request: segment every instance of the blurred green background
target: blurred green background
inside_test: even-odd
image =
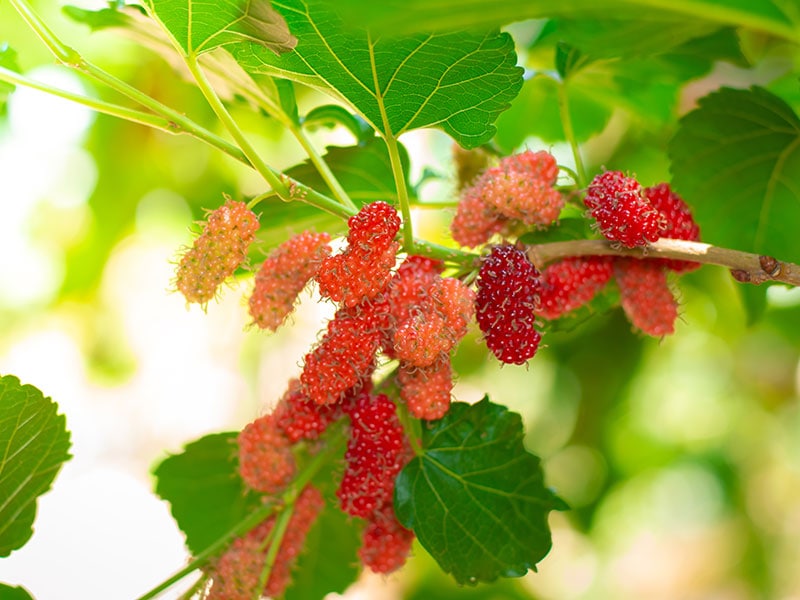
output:
[[[0,562],[0,580],[26,586],[40,600],[135,597],[167,576],[185,561],[181,538],[164,505],[150,493],[152,463],[204,433],[240,428],[277,399],[332,307],[307,297],[290,327],[273,337],[249,328],[243,297],[250,283],[245,276],[204,312],[169,291],[173,265],[180,247],[191,240],[190,224],[221,203],[224,194],[246,199],[264,191],[253,173],[188,137],[173,137],[104,116],[19,88],[0,123],[0,246],[0,369],[40,388],[59,403],[73,433],[74,455],[41,503],[34,536],[29,545]],[[656,341],[635,335],[619,309],[596,315],[576,329],[546,334],[545,347],[527,367],[498,367],[471,332],[453,361],[459,374],[455,397],[472,403],[486,394],[524,415],[528,448],[543,458],[548,482],[573,508],[551,516],[555,545],[535,575],[476,588],[456,588],[418,548],[405,570],[387,580],[365,576],[350,597],[453,598],[795,600],[800,599],[800,368],[800,293],[775,285],[764,294],[735,284],[724,268],[706,267],[678,281],[681,315],[675,336]],[[652,71],[633,60],[610,76],[590,69],[575,88],[576,124],[592,174],[603,166],[635,172],[646,186],[670,178],[666,148],[679,116],[689,110],[698,96],[723,84],[742,86],[755,82],[784,87],[793,62],[785,47],[742,36],[742,51],[687,67]],[[197,90],[179,79],[162,58],[109,31],[91,34],[62,15],[56,2],[36,4],[50,26],[95,63],[223,134]],[[499,120],[497,144],[507,152],[520,147],[549,149],[567,166],[572,160],[553,113],[554,98],[543,81],[530,75],[516,104]],[[60,86],[114,101],[119,98],[56,66],[8,4],[0,4],[0,38],[17,50],[22,71]],[[449,141],[442,133],[425,131],[403,137],[412,161],[412,182],[430,167],[442,177],[419,188],[423,199],[452,199],[454,186]],[[303,160],[301,149],[272,121],[237,104],[234,113],[272,166],[286,168]],[[553,65],[544,22],[513,24],[521,60],[532,72]],[[416,212],[418,233],[445,244],[450,210]],[[338,128],[311,133],[316,145],[354,143],[346,131]],[[318,94],[299,89],[301,113],[325,101]]]

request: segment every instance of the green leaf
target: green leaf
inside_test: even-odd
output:
[[[374,27],[379,31],[390,31],[399,34],[423,31],[431,32],[463,28],[497,26],[527,19],[565,17],[604,19],[612,14],[639,20],[644,18],[669,22],[681,16],[688,22],[705,21],[728,25],[737,25],[767,32],[795,41],[800,41],[792,0],[681,0],[667,3],[662,1],[654,8],[652,0],[566,0],[559,2],[533,2],[529,0],[512,0],[490,3],[484,0],[385,0],[381,3],[370,0],[338,0],[337,5],[345,17]]]
[[[521,243],[528,244],[538,244],[585,239],[591,234],[591,222],[582,216],[561,216],[558,221],[558,225],[541,230],[533,230],[520,235],[518,239]]]
[[[299,115],[293,83],[287,79],[273,79],[276,89],[279,102],[282,112],[288,116],[290,120],[296,124],[300,123]]]
[[[372,35],[365,30],[353,28],[343,21],[327,2],[320,0],[282,0],[273,4],[283,15],[299,42],[295,52],[278,57],[256,44],[240,43],[228,48],[247,71],[285,77],[322,90],[348,103],[376,130],[392,138],[414,129],[432,127],[441,128],[465,147],[474,147],[488,141],[494,134],[493,122],[520,90],[522,69],[517,67],[513,41],[508,34],[495,32],[460,31],[432,35],[418,34],[405,37]]]
[[[559,142],[566,139],[562,125],[559,109],[558,88],[561,83],[546,75],[537,75],[525,82],[520,95],[512,105],[511,109],[500,116],[497,125],[497,135],[495,140],[502,149],[509,152],[519,147],[528,136],[535,136],[547,143]],[[567,95],[576,140],[581,142],[602,131],[610,118],[612,110],[606,103],[597,97],[598,86],[608,88],[608,82],[591,73],[586,69],[576,73],[567,81]]]
[[[320,600],[330,593],[342,593],[355,581],[359,573],[357,551],[361,543],[357,528],[354,522],[336,507],[329,506],[320,515],[306,538],[303,550],[292,573],[292,582],[285,592],[284,600]]]
[[[13,71],[18,72],[20,71],[17,61],[17,52],[5,42],[0,43],[0,66]],[[0,83],[0,85],[9,85],[11,84]]]
[[[674,187],[692,207],[705,239],[715,244],[753,252],[773,254],[788,260],[796,260],[800,255],[797,245],[797,233],[800,229],[800,119],[784,101],[762,88],[754,87],[747,90],[724,88],[701,99],[698,107],[683,118],[669,148]]]
[[[330,146],[323,157],[349,196],[359,205],[381,200],[396,203],[396,191],[388,152],[385,142],[380,138],[374,137],[364,145],[345,147]],[[332,194],[311,162],[307,161],[286,171],[287,175],[325,194]],[[408,189],[413,193],[408,177],[409,167],[408,154],[403,146],[399,145],[401,159]]]
[[[170,503],[172,515],[186,536],[187,548],[197,555],[230,530],[261,504],[259,497],[248,490],[238,473],[238,461],[236,447],[236,431],[208,435],[188,444],[182,453],[168,457],[155,468],[154,474],[157,479],[156,492],[160,497]]]
[[[313,108],[303,119],[303,125],[311,129],[319,126],[331,128],[338,124],[342,125],[348,129],[358,142],[368,142],[374,135],[374,130],[361,118],[351,113],[343,107],[335,104],[327,104]]]
[[[592,60],[588,57],[577,48],[565,42],[558,42],[556,45],[556,52],[555,61],[556,69],[561,78],[565,79],[582,68]]]
[[[9,375],[0,377],[0,557],[8,556],[11,552],[23,546],[33,533],[32,526],[35,519],[37,498],[49,490],[56,475],[64,462],[69,459],[70,435],[66,428],[66,418],[58,413],[58,405],[33,386],[21,384],[18,378]]]
[[[634,127],[657,132],[665,125],[675,121],[680,93],[686,81],[706,74],[717,60],[725,60],[739,66],[747,66],[747,61],[741,51],[737,34],[732,28],[719,29],[706,36],[693,38],[679,45],[662,43],[661,48],[671,47],[670,51],[654,56],[635,57],[635,52],[626,53],[620,48],[623,59],[597,62],[594,56],[582,52],[574,46],[559,40],[559,29],[555,26],[548,28],[548,32],[537,39],[531,51],[541,54],[555,51],[555,66],[566,86],[568,102],[578,140],[583,141],[602,130],[614,110],[624,111],[635,120]],[[526,82],[520,95],[510,110],[499,117],[497,141],[507,151],[517,148],[529,134],[551,142],[564,139],[558,104],[558,81],[544,81],[544,74]]]
[[[195,56],[222,46],[244,41],[272,53],[279,54],[292,50],[298,41],[291,34],[283,18],[270,5],[269,0],[220,0],[216,2],[202,2],[195,0],[145,0],[148,9],[170,34],[186,56]]]
[[[542,320],[538,323],[543,334],[554,334],[558,332],[572,332],[585,326],[587,322],[595,317],[619,308],[620,304],[620,297],[618,288],[613,285],[608,285],[589,302],[555,320],[549,321]]]
[[[745,314],[745,322],[747,326],[751,326],[760,321],[764,314],[767,308],[767,290],[769,286],[765,285],[754,285],[746,283],[740,284],[736,283],[736,288],[742,303]]]
[[[708,34],[716,28],[716,24],[698,20],[689,21],[678,16],[669,21],[661,20],[652,20],[618,16],[608,17],[601,19],[566,19],[560,22],[556,32],[559,38],[584,52],[595,59],[622,58],[640,57],[663,53],[693,38]]]
[[[113,27],[127,27],[131,22],[131,17],[117,8],[113,7],[106,8],[94,11],[71,5],[66,5],[61,8],[64,14],[74,21],[88,26],[92,31],[96,31]]]
[[[15,587],[0,583],[0,599],[5,600],[34,600],[31,594],[25,589],[19,586]]]
[[[704,75],[711,67],[715,61],[725,61],[739,67],[746,68],[750,66],[750,62],[743,53],[737,31],[729,27],[719,29],[708,35],[692,39],[674,48],[666,55],[676,66],[680,65],[684,80]],[[695,63],[700,63],[700,70],[696,71]]]
[[[477,404],[454,403],[445,418],[430,423],[422,432],[423,453],[413,459],[401,472],[396,481],[395,506],[398,518],[404,526],[413,529],[420,542],[446,573],[452,574],[458,583],[490,582],[500,577],[521,577],[547,554],[552,544],[547,519],[548,511],[564,506],[545,486],[539,458],[524,450],[522,418],[505,407],[491,403],[486,397]]]
[[[293,89],[290,81],[276,80],[270,77],[260,77],[256,82],[251,75],[244,72],[228,53],[221,52],[205,54],[202,66],[208,75],[213,78],[215,89],[224,100],[258,97],[270,114],[286,114],[288,118],[296,123],[298,118]],[[169,33],[156,21],[148,17],[141,7],[130,5],[121,10],[112,7],[98,11],[89,11],[74,7],[65,7],[64,12],[74,20],[87,25],[93,30],[112,28],[124,28],[125,36],[150,49],[163,57],[167,63],[175,65],[175,50],[170,40]],[[178,69],[178,74],[194,84],[194,80],[186,69]]]

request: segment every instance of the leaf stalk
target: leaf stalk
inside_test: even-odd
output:
[[[576,182],[580,188],[584,188],[587,184],[587,180],[586,173],[581,154],[579,145],[576,138],[571,117],[567,92],[567,81],[562,80],[558,82],[558,102],[561,121],[565,136],[570,145],[574,159],[577,177]]]

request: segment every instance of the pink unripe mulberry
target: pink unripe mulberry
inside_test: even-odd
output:
[[[437,278],[431,284],[426,297],[420,300],[413,315],[398,325],[394,337],[394,350],[397,357],[406,362],[420,367],[429,366],[442,354],[449,353],[464,336],[474,313],[475,293],[459,280],[452,278]]]
[[[520,221],[527,226],[548,226],[557,220],[565,201],[564,197],[552,187],[558,175],[558,168],[555,158],[546,151],[526,152],[504,158],[498,166],[488,170],[481,179],[481,193],[486,202],[493,207],[503,216]]]
[[[479,186],[481,178],[472,186],[467,188],[462,192],[456,212],[450,226],[452,238],[460,245],[466,247],[477,247],[489,241],[494,235],[502,232],[508,224],[509,219],[501,214],[484,199]]]
[[[401,397],[408,407],[411,414],[417,419],[433,420],[441,418],[446,414],[449,409],[453,384],[453,378],[450,358],[448,354],[443,354],[432,364],[425,367],[416,367],[407,363],[401,363],[397,377]]]
[[[449,352],[452,344],[447,335],[443,318],[431,310],[427,312],[413,316],[400,325],[395,332],[393,345],[396,356],[402,361],[419,366],[426,366],[431,364],[443,353]]]
[[[394,342],[395,329],[405,322],[414,314],[418,313],[429,294],[430,290],[443,268],[441,262],[421,256],[411,255],[404,260],[392,277],[385,293],[389,306],[389,313],[391,326],[387,331],[382,342],[383,350],[389,356],[395,359]]]
[[[318,404],[333,404],[343,399],[348,390],[361,384],[374,370],[376,354],[385,335],[389,320],[388,303],[382,295],[373,300],[363,302],[351,308],[339,310],[329,324],[325,335],[316,348],[306,355],[304,367],[300,377],[303,394]]]
[[[451,228],[453,239],[463,246],[473,247],[488,242],[493,235],[504,231],[515,222],[520,222],[526,226],[547,227],[557,220],[566,199],[553,187],[558,174],[558,167],[554,157],[546,151],[526,152],[504,158],[497,166],[488,169],[469,187],[463,190]]]
[[[344,253],[328,257],[322,263],[316,276],[321,295],[339,303],[347,308],[373,298],[383,291],[389,283],[399,247],[397,242],[391,241],[385,246],[375,246],[365,250],[360,248],[348,248]]]
[[[674,332],[674,323],[677,317],[677,303],[668,285],[664,268],[656,261],[627,258],[617,258],[614,262],[614,269],[621,296],[621,303],[627,317],[636,328],[651,336],[660,337]]]
[[[409,555],[414,538],[414,533],[401,525],[394,514],[392,507],[389,506],[371,516],[363,533],[363,543],[358,553],[362,563],[375,573],[388,574],[402,567]]]
[[[299,379],[292,379],[287,390],[273,411],[276,426],[287,438],[291,444],[304,440],[310,440],[317,439],[327,428],[334,421],[341,416],[341,411],[338,406],[321,406],[306,397],[302,391],[302,386]]]
[[[255,238],[255,234],[259,227],[258,217],[242,202],[227,200],[224,205],[210,212],[201,233],[181,258],[176,273],[175,283],[176,287],[190,303],[198,303],[204,305],[214,298],[220,285],[229,277],[246,261],[248,248]]]
[[[256,325],[260,328],[275,331],[292,311],[299,294],[317,271],[321,262],[330,252],[328,245],[330,234],[306,231],[291,238],[273,250],[261,266],[256,275],[254,289],[249,300],[249,311]]]
[[[434,312],[442,317],[445,325],[445,332],[451,342],[451,348],[466,335],[468,326],[474,317],[475,307],[475,292],[460,280],[450,277],[437,279],[431,289],[430,294],[430,301],[434,309]]]
[[[603,289],[613,275],[612,257],[598,256],[570,257],[547,266],[541,273],[540,304],[537,314],[545,319],[555,319],[582,306],[592,300],[597,293]]]
[[[239,470],[243,480],[252,489],[263,493],[274,494],[282,492],[294,476],[296,464],[288,439],[279,428],[273,414],[260,417],[246,426],[238,435],[239,459]]]

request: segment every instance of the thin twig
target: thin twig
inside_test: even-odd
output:
[[[744,252],[715,246],[705,243],[663,238],[646,246],[630,249],[623,247],[616,243],[604,240],[580,240],[531,245],[527,246],[526,251],[529,258],[537,267],[542,267],[548,263],[571,256],[603,255],[626,256],[640,258],[669,258],[728,267],[737,281],[758,284],[770,281],[780,282],[795,286],[800,286],[800,265],[782,261],[770,256]]]

